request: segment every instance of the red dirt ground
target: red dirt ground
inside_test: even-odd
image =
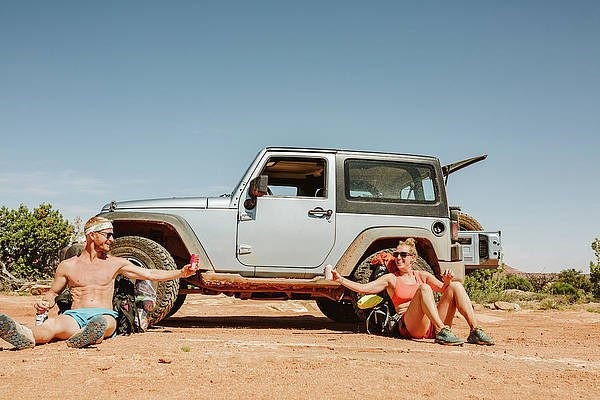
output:
[[[162,398],[261,399],[279,398],[340,399],[438,398],[449,399],[597,399],[600,392],[600,314],[584,311],[521,311],[515,312],[479,310],[480,322],[497,341],[497,346],[485,347],[465,344],[461,347],[443,347],[428,340],[414,341],[373,336],[358,332],[354,325],[330,322],[311,301],[244,301],[222,296],[189,295],[186,303],[178,313],[147,333],[112,339],[89,349],[70,349],[61,341],[23,351],[11,351],[8,342],[0,342],[0,399],[60,398],[65,399],[109,398],[146,399]],[[19,322],[32,325],[34,318],[32,305],[36,297],[0,296],[0,312],[9,314]],[[468,333],[465,321],[456,319],[455,332],[465,337]]]

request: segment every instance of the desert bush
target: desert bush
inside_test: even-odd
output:
[[[535,275],[529,275],[527,279],[533,286],[535,292],[542,292],[548,288],[556,279],[555,275],[549,274],[537,274]]]
[[[534,290],[534,286],[530,281],[525,278],[519,276],[513,275],[508,275],[505,279],[505,289],[516,289],[529,292]]]
[[[565,308],[570,304],[565,296],[551,296],[541,300],[539,304],[538,309],[543,310],[560,310]]]
[[[568,302],[573,303],[577,301],[582,298],[584,294],[583,290],[579,289],[568,283],[563,282],[559,281],[555,281],[550,287],[548,291],[552,294],[557,295],[565,296]]]
[[[481,303],[493,302],[504,299],[503,291],[505,287],[506,277],[501,269],[497,270],[489,269],[480,269],[466,275],[463,284],[469,296],[474,302]]]
[[[23,204],[17,209],[10,209],[6,207],[0,207],[0,259],[6,266],[9,272],[16,277],[31,280],[51,277],[58,258],[58,250],[68,244],[74,231],[72,226],[57,210],[53,210],[51,204],[42,204],[31,211]]]
[[[585,292],[590,292],[592,287],[592,283],[588,277],[584,275],[582,271],[577,271],[574,269],[565,269],[558,274],[557,282],[561,282],[569,284],[575,288],[583,290]]]
[[[591,291],[593,295],[596,299],[600,299],[600,239],[596,238],[594,242],[593,242],[591,246],[595,253],[596,258],[596,262],[590,262],[590,273]]]
[[[504,275],[501,270],[484,269],[480,269],[466,275],[464,281],[464,286],[469,294],[476,291],[496,292],[503,291],[505,283]]]

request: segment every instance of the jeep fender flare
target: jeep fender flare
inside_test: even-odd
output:
[[[439,249],[435,248],[436,241],[440,239],[435,237],[431,231],[423,228],[397,227],[378,227],[364,230],[358,235],[348,247],[336,265],[337,271],[343,276],[349,276],[364,257],[368,256],[367,252],[371,246],[377,241],[384,240],[398,240],[411,237],[416,238],[419,251],[419,255],[428,262],[435,272],[439,272],[440,268],[439,256],[443,252]],[[389,248],[389,245],[381,248]]]
[[[186,220],[179,216],[171,214],[161,213],[133,212],[121,211],[111,211],[98,214],[97,216],[103,217],[112,220],[116,230],[119,234],[119,225],[129,225],[134,226],[140,223],[161,226],[167,226],[178,235],[183,245],[191,255],[193,253],[199,255],[199,264],[202,270],[214,272],[214,267],[202,245]],[[136,234],[135,230],[128,229],[127,235],[132,235]]]

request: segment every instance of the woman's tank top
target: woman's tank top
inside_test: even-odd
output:
[[[407,283],[401,280],[400,276],[396,276],[396,281],[394,293],[392,297],[392,301],[395,307],[396,307],[400,304],[410,301],[414,296],[419,286],[424,283],[419,275],[414,273],[412,270],[408,273],[415,278],[416,283]]]

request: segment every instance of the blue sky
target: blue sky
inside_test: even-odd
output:
[[[11,207],[49,202],[69,217],[89,218],[107,201],[154,197],[216,195],[230,191],[260,148],[271,145],[340,148],[434,155],[444,163],[487,153],[489,160],[450,176],[449,200],[480,220],[488,230],[502,229],[506,264],[527,271],[558,271],[568,267],[586,271],[594,256],[589,244],[600,235],[600,186],[598,162],[600,117],[600,1],[477,1],[467,2],[335,1],[145,2],[141,1],[0,2],[0,205]]]

